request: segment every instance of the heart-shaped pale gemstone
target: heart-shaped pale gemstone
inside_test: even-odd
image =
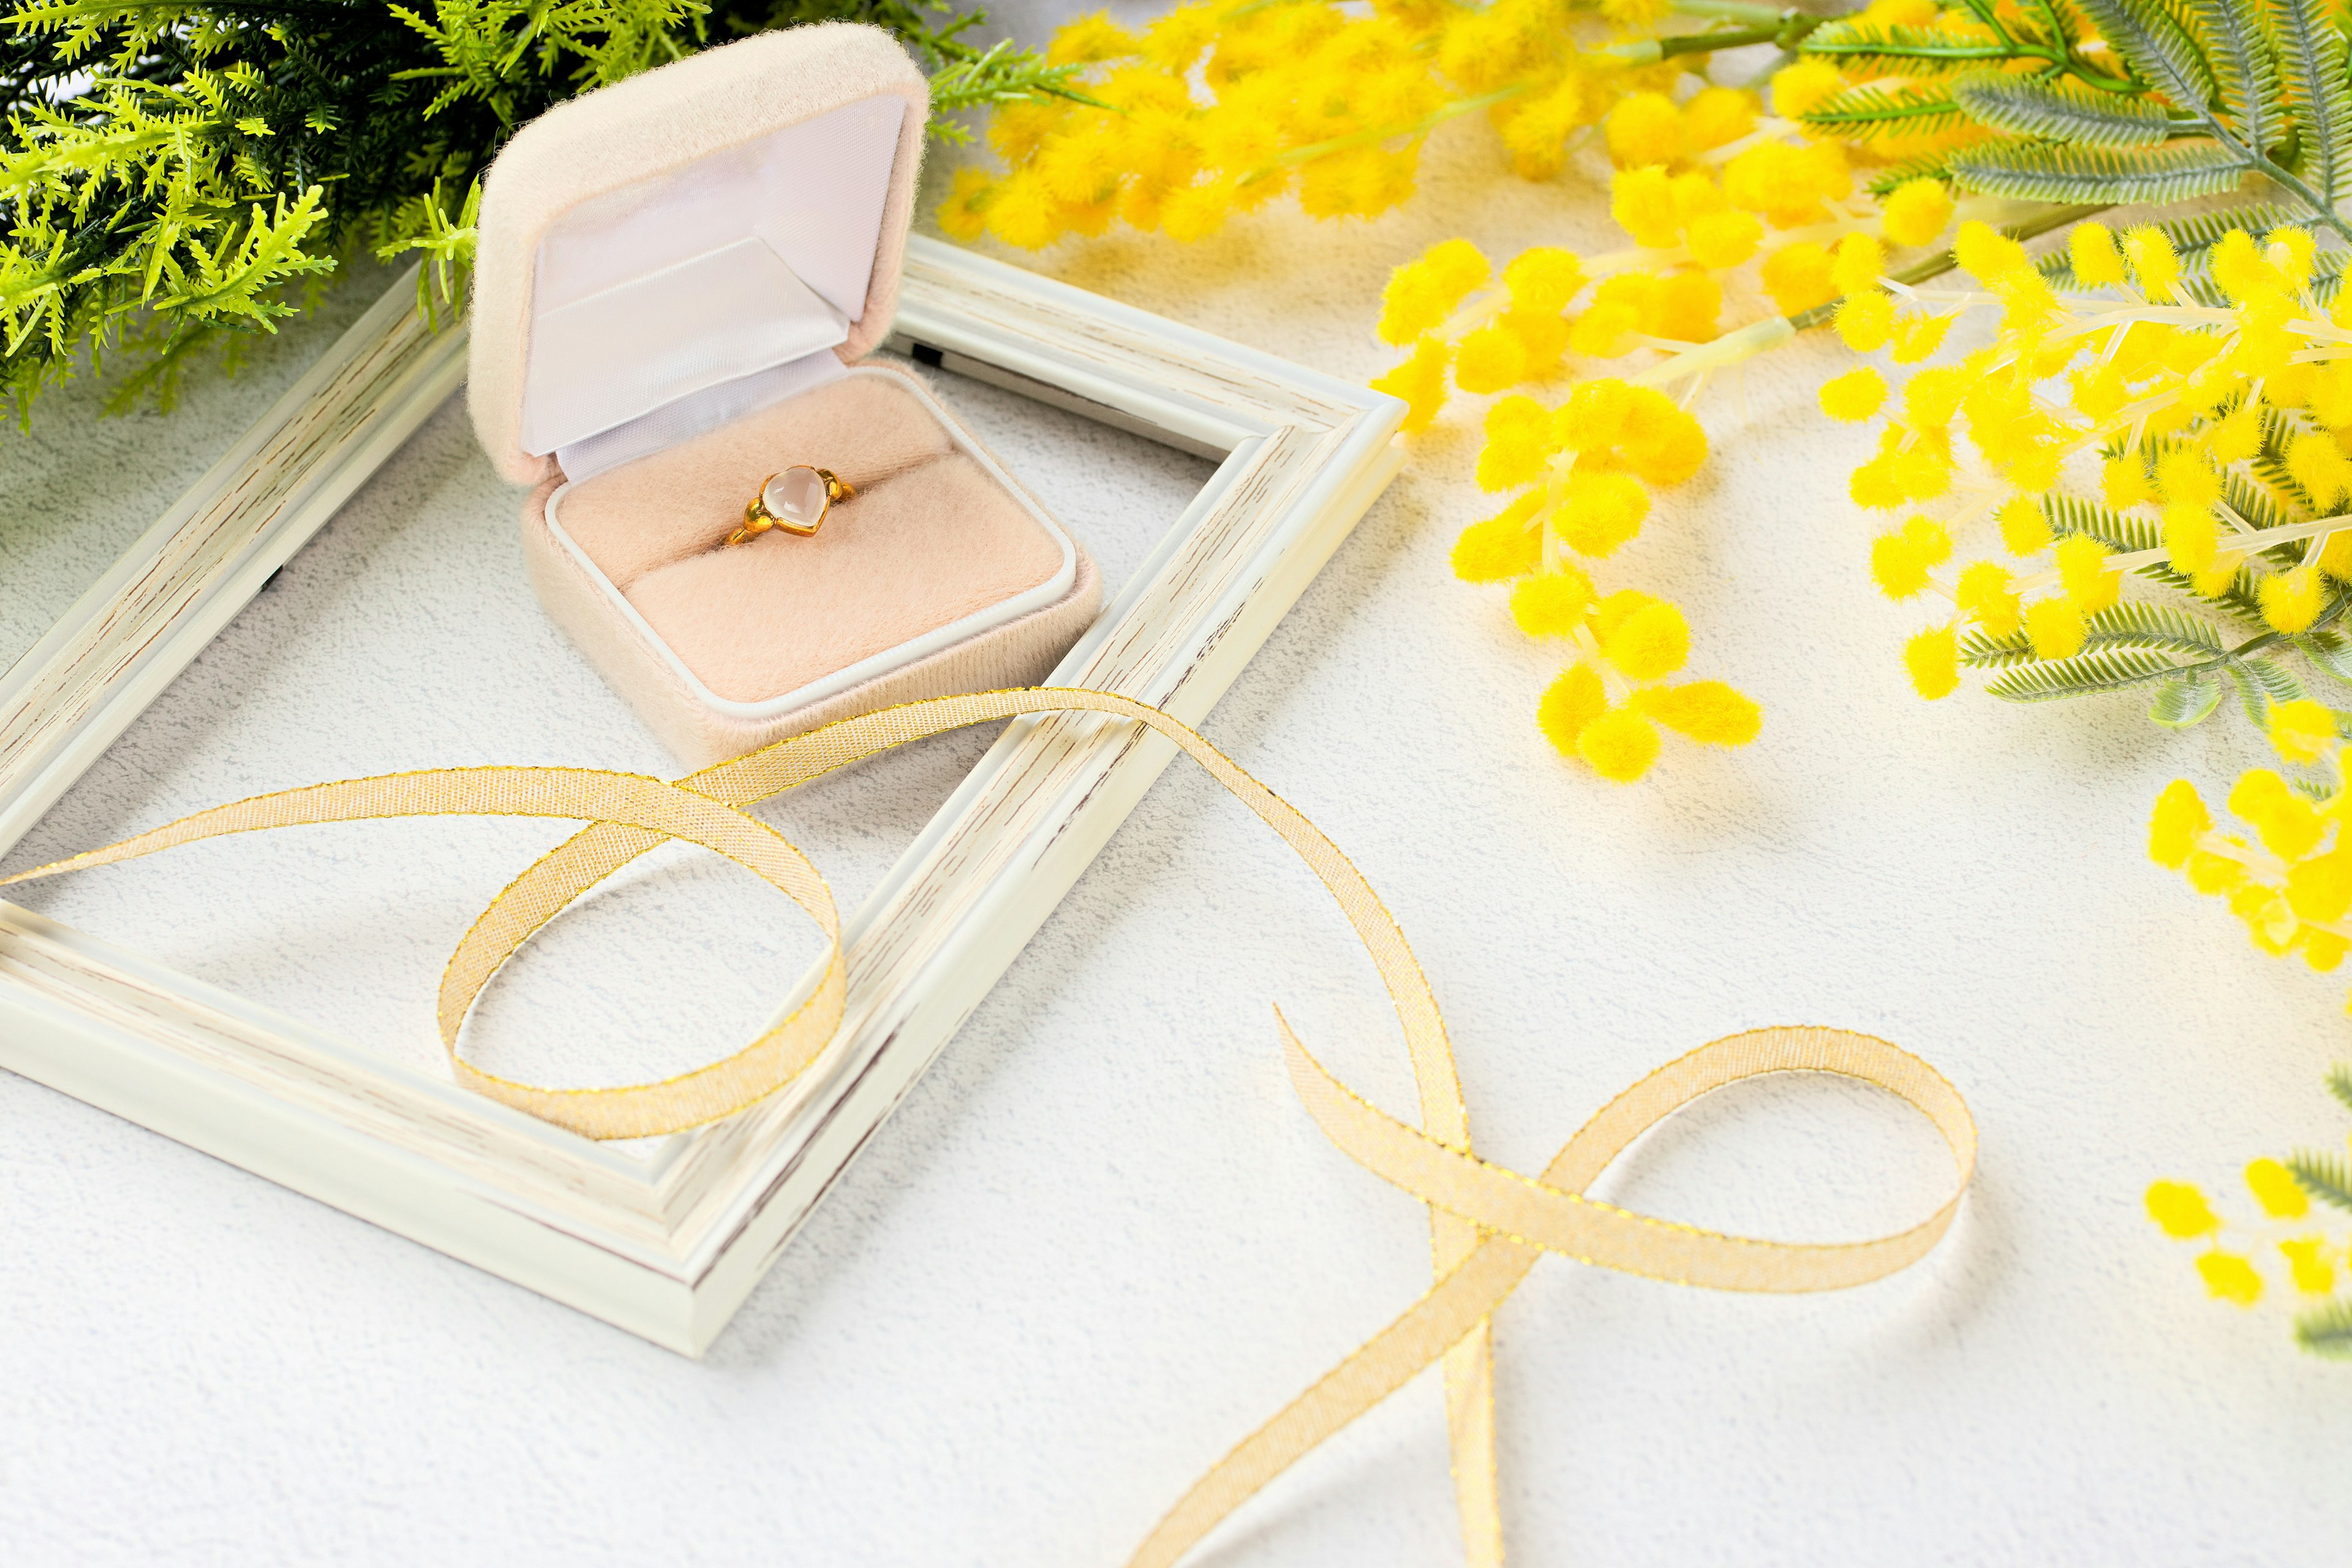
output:
[[[804,528],[815,528],[824,515],[828,500],[826,487],[814,468],[797,465],[778,474],[764,486],[761,500],[769,511],[782,522]]]

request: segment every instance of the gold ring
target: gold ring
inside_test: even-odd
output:
[[[744,510],[744,525],[727,535],[721,545],[745,543],[772,528],[802,538],[816,534],[834,504],[852,499],[857,490],[829,469],[797,464],[769,477]]]

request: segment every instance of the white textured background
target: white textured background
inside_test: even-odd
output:
[[[1909,697],[1895,653],[1916,614],[1874,599],[1842,480],[1859,447],[1809,407],[1834,353],[1804,344],[1708,397],[1717,455],[1607,575],[1682,598],[1695,625],[1694,673],[1732,678],[1768,707],[1762,741],[1736,755],[1673,748],[1651,783],[1610,790],[1549,755],[1529,717],[1555,660],[1512,632],[1496,595],[1450,581],[1446,548],[1481,508],[1460,430],[1432,437],[1213,717],[1208,731],[1347,847],[1402,920],[1448,1010],[1481,1146],[1532,1169],[1598,1104],[1662,1059],[1738,1027],[1801,1020],[1880,1032],[1929,1057],[1970,1099],[1985,1138],[1975,1195],[1943,1248],[1895,1281],[1829,1297],[1720,1296],[1546,1263],[1500,1317],[1500,1408],[1510,1544],[1528,1563],[2333,1563],[2352,1552],[2352,1371],[2298,1357],[2279,1312],[2213,1306],[2138,1205],[2159,1174],[2230,1190],[2244,1159],[2343,1136],[2318,1078],[2347,1047],[2342,982],[2270,961],[2141,852],[2146,806],[2171,775],[2222,780],[2255,755],[2240,725],[2170,737],[2120,705],[2035,710]],[[695,1364],[18,1079],[0,1077],[0,1539],[8,1562],[1049,1563],[1116,1562],[1199,1470],[1424,1288],[1423,1227],[1411,1205],[1324,1146],[1283,1082],[1267,1008],[1278,999],[1338,1069],[1398,1110],[1411,1096],[1370,972],[1306,875],[1213,785],[1171,772],[832,1196],[704,1363]],[[9,859],[11,868],[240,793],[389,766],[499,760],[662,766],[660,753],[529,606],[512,545],[512,507],[454,406],[434,420]],[[432,1060],[431,978],[471,912],[545,835],[531,827],[385,825],[248,838],[42,888],[25,900],[415,1060]],[[728,872],[684,861],[599,904],[492,997],[483,1050],[511,1068],[592,1076],[723,1049],[804,952],[789,910]],[[1189,253],[1130,237],[1045,258],[1062,276],[1349,376],[1387,363],[1366,329],[1385,268],[1438,237],[1605,245],[1595,205],[1497,177],[1483,131],[1464,127],[1430,163],[1423,200],[1377,224],[1317,227],[1278,212]],[[1947,1179],[1934,1135],[1881,1096],[1797,1080],[1723,1094],[1640,1145],[1603,1190],[1651,1213],[1794,1237],[1870,1235],[1924,1213]],[[316,348],[314,335],[173,417],[94,423],[79,390],[0,447],[0,658],[13,657]],[[1318,1453],[1229,1524],[1205,1559],[1223,1565],[1443,1563],[1454,1556],[1441,1413],[1431,1376]],[[1201,465],[953,382],[947,394],[1118,574],[1173,517]],[[773,811],[855,903],[980,749],[966,736],[868,766]]]

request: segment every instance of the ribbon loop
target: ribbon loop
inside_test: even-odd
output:
[[[1321,879],[1370,956],[1397,1016],[1415,1077],[1422,1126],[1391,1119],[1328,1073],[1277,1016],[1290,1079],[1309,1115],[1341,1151],[1429,1207],[1434,1284],[1427,1294],[1213,1467],[1147,1537],[1130,1568],[1166,1568],[1265,1483],[1434,1362],[1443,1360],[1463,1547],[1474,1568],[1500,1564],[1502,1543],[1494,1458],[1490,1316],[1545,1252],[1673,1282],[1758,1292],[1834,1289],[1879,1279],[1922,1257],[1948,1229],[1974,1170],[1976,1131],[1959,1093],[1922,1059],[1874,1037],[1826,1028],[1763,1028],[1716,1041],[1661,1068],[1602,1108],[1533,1179],[1476,1157],[1454,1064],[1434,994],[1396,922],[1360,871],[1301,814],[1172,715],[1127,697],[1084,689],[1031,689],[929,700],[845,720],[670,783],[640,775],[547,768],[455,769],[347,781],[233,803],[4,882],[111,863],[205,837],[285,826],[394,816],[520,815],[591,822],[504,888],[461,940],[443,977],[436,1016],[459,1082],[593,1138],[677,1131],[736,1111],[772,1092],[814,1062],[839,1026],[846,992],[838,914],[821,876],[797,848],[741,808],[884,750],[955,728],[1022,715],[1093,712],[1131,721],[1169,739],[1272,827]],[[614,872],[671,837],[735,858],[790,896],[821,925],[830,951],[819,984],[783,1022],[733,1056],[668,1080],[614,1089],[547,1089],[499,1079],[466,1063],[456,1048],[463,1019],[497,970],[540,928]],[[1892,1236],[1845,1245],[1791,1244],[1729,1236],[1641,1215],[1584,1196],[1585,1190],[1638,1135],[1701,1095],[1741,1079],[1782,1071],[1824,1071],[1879,1085],[1909,1101],[1945,1136],[1958,1172],[1952,1195],[1929,1217]]]

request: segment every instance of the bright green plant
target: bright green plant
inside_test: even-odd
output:
[[[0,395],[26,425],[37,393],[89,360],[127,350],[136,370],[114,393],[117,405],[150,397],[167,407],[184,368],[203,351],[227,352],[301,310],[341,264],[357,254],[424,258],[426,304],[457,299],[472,250],[480,173],[512,132],[554,102],[728,39],[774,26],[844,17],[888,26],[933,66],[940,136],[961,137],[950,110],[1066,92],[1067,70],[1003,44],[984,50],[965,38],[982,16],[929,0],[419,0],[413,5],[365,0],[0,0]]]

